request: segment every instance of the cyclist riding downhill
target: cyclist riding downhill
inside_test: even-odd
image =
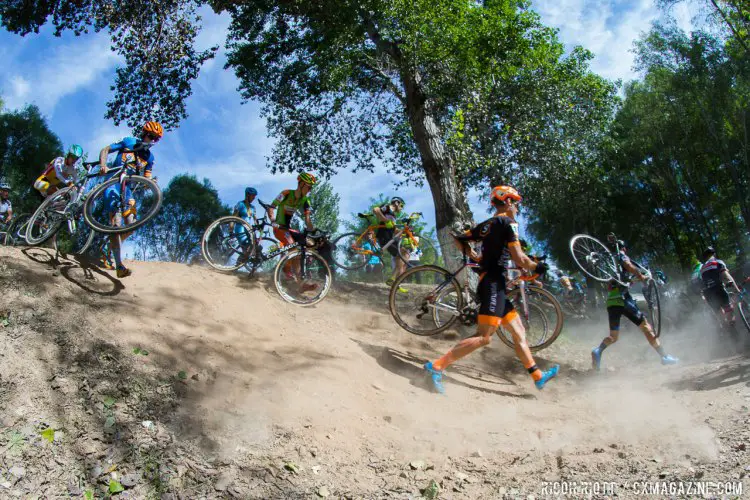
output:
[[[317,182],[317,178],[312,173],[302,172],[297,177],[298,184],[296,189],[283,190],[274,200],[268,210],[269,217],[272,221],[273,233],[282,248],[298,241],[302,242],[301,234],[290,227],[291,222],[295,214],[299,211],[303,214],[307,231],[315,232],[311,217],[312,211],[309,195],[313,187]],[[284,271],[290,279],[297,280],[299,275],[299,263],[293,261],[292,266],[287,266]],[[316,290],[318,285],[314,283],[299,283],[301,292]]]
[[[401,197],[395,196],[390,202],[378,207],[373,207],[373,214],[379,223],[386,227],[379,227],[376,232],[376,239],[381,248],[385,247],[393,238],[395,233],[396,220],[398,216],[403,210],[405,206],[405,202]],[[385,282],[388,286],[392,285],[395,278],[404,272],[409,256],[404,254],[404,260],[398,258],[399,249],[397,244],[393,243],[386,248],[392,257],[393,271],[391,275]],[[399,287],[399,293],[405,293],[408,291]]]
[[[252,204],[258,193],[256,189],[252,187],[246,187],[245,192],[245,198],[237,203],[234,208],[232,215],[239,217],[247,221],[251,226],[257,224],[255,208]],[[246,233],[245,228],[238,224],[233,229],[235,234],[238,234],[239,241],[243,244],[244,252],[239,258],[242,262],[246,262],[250,257],[249,253],[253,250],[253,245],[248,245],[247,239],[251,237]]]
[[[702,253],[702,259],[704,262],[700,269],[700,276],[703,287],[702,293],[706,301],[709,305],[719,316],[724,318],[730,328],[733,328],[736,319],[733,306],[724,284],[731,284],[732,288],[739,294],[742,292],[728,270],[727,266],[723,261],[716,258],[716,250],[711,245]]]
[[[69,148],[65,157],[60,157],[56,158],[49,163],[43,173],[34,182],[33,187],[45,197],[53,194],[62,186],[72,186],[82,166],[83,149],[80,145],[74,144]]]
[[[623,315],[627,318],[641,330],[650,344],[661,357],[662,364],[669,365],[677,363],[678,359],[671,356],[665,352],[654,332],[653,328],[638,307],[635,300],[629,292],[629,288],[612,279],[608,284],[608,294],[606,303],[609,320],[609,336],[605,337],[599,346],[592,350],[592,366],[596,371],[600,370],[602,352],[619,339],[620,322]],[[617,244],[620,250],[616,257],[620,273],[620,283],[629,284],[633,279],[643,281],[647,279],[632,262],[626,252],[627,248],[624,241],[618,239]]]
[[[490,203],[496,212],[493,217],[467,231],[462,235],[454,235],[457,247],[479,261],[480,281],[476,291],[480,303],[477,332],[474,336],[464,339],[439,359],[426,363],[424,367],[437,391],[444,394],[442,378],[447,367],[481,347],[489,345],[492,337],[501,325],[510,331],[513,338],[516,354],[532,378],[537,388],[541,390],[547,382],[558,374],[559,364],[546,371],[542,371],[537,365],[531,353],[525,335],[525,329],[521,320],[513,305],[506,297],[505,254],[509,252],[511,260],[520,267],[538,274],[543,274],[549,269],[545,263],[532,261],[521,249],[517,234],[517,228],[513,226],[518,207],[515,205],[522,200],[517,190],[509,186],[498,186],[492,189]],[[481,241],[482,249],[480,259],[469,246],[469,241]]]
[[[10,193],[10,185],[4,181],[0,181],[0,224],[9,225],[12,219],[13,213],[11,200],[9,199]]]
[[[143,125],[140,138],[130,137],[124,138],[119,142],[106,146],[101,150],[99,160],[101,173],[106,174],[109,169],[107,165],[107,158],[110,153],[117,153],[111,168],[117,168],[126,163],[135,163],[136,167],[143,170],[143,176],[150,179],[152,175],[154,156],[150,149],[162,139],[164,131],[163,127],[157,122],[149,121]],[[123,278],[131,275],[132,271],[123,265],[121,257],[121,242],[128,238],[132,233],[127,233],[120,235],[116,234],[110,235],[110,246],[115,263],[117,278]],[[113,222],[119,214],[115,205],[120,196],[119,186],[113,186],[107,189],[106,198],[111,201],[108,207],[109,216]],[[125,219],[121,224],[130,224],[136,219],[135,199],[131,198],[129,201],[131,208],[125,215]]]

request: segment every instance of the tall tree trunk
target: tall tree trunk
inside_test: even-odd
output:
[[[451,235],[451,231],[460,231],[464,223],[472,223],[472,215],[467,202],[465,188],[457,178],[455,168],[442,141],[439,127],[436,120],[429,112],[429,102],[422,90],[419,74],[416,70],[402,71],[402,81],[405,92],[405,104],[413,136],[421,156],[422,164],[434,201],[437,233],[446,267],[452,270],[459,266],[460,254]]]

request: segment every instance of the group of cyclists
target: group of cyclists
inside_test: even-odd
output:
[[[537,364],[526,341],[524,326],[512,303],[506,297],[506,267],[511,260],[520,268],[536,275],[543,275],[550,269],[544,261],[529,256],[530,247],[520,239],[516,218],[522,197],[514,187],[502,185],[492,188],[489,202],[495,213],[491,218],[461,233],[453,234],[456,246],[478,265],[474,268],[479,275],[477,294],[480,303],[476,335],[462,340],[442,356],[424,364],[423,368],[437,391],[444,393],[443,376],[449,366],[476,350],[489,344],[500,325],[512,334],[517,355],[539,390],[559,373],[559,364],[543,371]],[[618,241],[619,252],[616,257],[621,276],[608,284],[607,309],[609,320],[609,333],[592,352],[592,367],[599,371],[603,351],[618,340],[621,319],[624,315],[641,330],[664,364],[675,364],[679,360],[665,352],[647,319],[628,290],[628,283],[646,278],[628,257],[625,242]],[[310,194],[318,180],[312,173],[303,172],[298,175],[296,188],[284,190],[275,197],[271,205],[263,205],[269,216],[275,237],[281,247],[300,243],[304,238],[303,234],[293,229],[291,223],[296,213],[301,215],[308,232],[314,232]],[[99,173],[105,177],[109,169],[134,163],[146,178],[151,178],[154,162],[152,147],[162,139],[164,131],[158,122],[146,122],[138,137],[128,137],[104,147],[99,154]],[[396,196],[389,201],[371,210],[378,227],[373,237],[364,244],[386,248],[393,259],[392,274],[384,281],[389,285],[404,272],[408,258],[396,258],[403,249],[392,243],[398,218],[405,206],[403,198]],[[697,273],[703,284],[703,293],[709,305],[729,314],[731,305],[724,284],[728,284],[740,290],[713,248],[707,248]],[[46,198],[61,188],[74,185],[82,164],[84,155],[81,146],[74,144],[67,151],[66,155],[52,160],[32,185]],[[254,203],[259,192],[253,187],[246,187],[244,199],[234,205],[233,214],[253,224],[258,223]],[[124,266],[121,256],[121,241],[131,233],[109,236],[118,279],[131,275],[131,270]],[[9,223],[13,215],[9,194],[10,186],[4,182],[0,186],[0,222]],[[130,224],[135,217],[135,200],[131,200],[132,211],[121,212],[110,207],[111,218],[122,217],[120,224]],[[121,195],[112,188],[108,196],[116,201]],[[116,153],[114,162],[108,166],[107,161],[110,153]],[[481,245],[481,252],[477,253],[470,243]],[[367,264],[373,266],[383,263],[371,260]],[[245,254],[239,258],[246,260],[252,256]]]

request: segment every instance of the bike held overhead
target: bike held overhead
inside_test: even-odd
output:
[[[496,214],[486,221],[468,230],[461,236],[454,235],[457,245],[462,251],[471,253],[471,257],[480,261],[480,279],[477,290],[480,303],[477,332],[475,336],[462,340],[444,355],[436,360],[425,363],[424,368],[430,377],[436,390],[441,393],[445,392],[442,380],[445,370],[453,363],[490,343],[492,337],[501,325],[509,330],[513,337],[516,354],[529,373],[538,389],[542,389],[549,380],[558,374],[559,364],[546,371],[542,371],[537,365],[525,339],[525,329],[513,305],[506,297],[505,258],[508,252],[512,260],[521,268],[541,274],[547,270],[547,264],[534,262],[521,249],[514,221],[521,197],[515,189],[509,186],[498,186],[493,189],[489,200]],[[473,250],[467,247],[469,241],[481,241],[482,245],[481,259]]]

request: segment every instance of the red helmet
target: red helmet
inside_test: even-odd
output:
[[[496,200],[503,202],[508,198],[512,199],[516,201],[521,201],[522,198],[516,189],[510,186],[497,186],[492,189],[490,200],[491,203]]]
[[[160,139],[163,135],[163,128],[161,124],[153,121],[148,121],[143,127],[143,132],[152,134]]]

